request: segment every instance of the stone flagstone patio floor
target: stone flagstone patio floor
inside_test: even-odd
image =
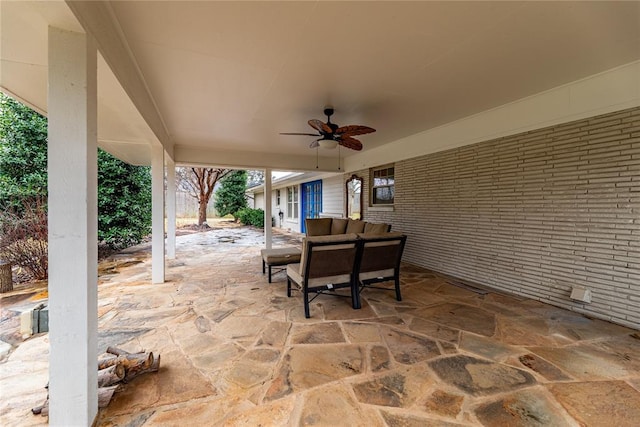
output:
[[[640,332],[533,301],[492,292],[481,294],[450,284],[445,277],[406,264],[401,272],[403,301],[396,302],[392,291],[364,290],[362,310],[352,310],[347,298],[318,297],[312,304],[312,319],[305,319],[300,294],[287,299],[285,273],[276,274],[271,285],[261,273],[260,248],[264,241],[260,231],[228,224],[225,228],[178,237],[177,259],[168,262],[166,284],[151,285],[148,245],[125,251],[102,263],[99,290],[99,352],[114,344],[130,351],[150,350],[162,357],[160,372],[141,376],[120,389],[108,407],[99,413],[99,426],[392,426],[640,426]],[[46,425],[46,419],[28,412],[46,397],[48,335],[39,335],[20,344],[0,366],[1,426]],[[276,245],[299,244],[295,236],[276,234]]]

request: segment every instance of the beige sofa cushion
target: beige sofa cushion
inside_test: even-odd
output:
[[[303,238],[302,245],[302,251],[299,268],[299,274],[302,275],[304,270],[306,261],[307,243],[308,241],[315,242],[333,242],[350,241],[357,240],[358,236],[355,234],[343,234],[341,235],[336,235],[314,236]],[[322,250],[322,248],[319,249]]]
[[[336,283],[344,283],[350,281],[350,275],[346,274],[344,275],[330,276],[326,277],[310,279],[308,282],[308,286],[311,287],[321,286]],[[291,278],[294,283],[300,287],[303,282],[303,277],[301,273],[301,264],[289,264],[287,267],[287,275]]]
[[[367,234],[381,234],[386,233],[390,231],[390,225],[385,223],[371,223],[367,222],[364,227],[364,233]]]
[[[401,232],[382,232],[380,233],[358,233],[357,235],[359,239],[368,240],[372,240],[378,238],[398,238],[403,236],[404,234]]]
[[[348,233],[361,233],[363,232],[365,227],[365,223],[364,221],[356,220],[349,219],[348,222],[345,232]]]
[[[345,235],[349,219],[333,218],[331,226],[331,234],[334,235],[340,234],[344,234]]]
[[[331,234],[332,222],[332,218],[322,218],[312,219],[308,218],[305,219],[306,231],[306,236],[325,236]]]

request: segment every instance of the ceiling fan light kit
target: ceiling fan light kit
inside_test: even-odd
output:
[[[338,146],[338,142],[334,140],[330,139],[323,139],[318,141],[318,143],[321,148],[330,149],[334,149]]]
[[[296,135],[320,137],[310,144],[310,148],[316,148],[320,147],[328,149],[333,149],[340,145],[346,148],[358,151],[362,150],[362,143],[353,136],[371,133],[377,130],[366,126],[358,125],[349,125],[341,127],[331,122],[330,119],[334,112],[334,108],[325,108],[324,113],[327,117],[327,122],[325,123],[317,119],[312,119],[307,122],[312,128],[318,132],[317,134],[309,133],[281,133],[281,135]]]

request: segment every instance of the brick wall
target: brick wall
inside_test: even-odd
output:
[[[365,179],[365,220],[391,222],[393,229],[409,234],[404,261],[475,282],[640,329],[640,108],[634,108],[398,162],[395,166],[395,206],[392,212],[369,209],[369,170],[356,172]],[[570,301],[569,296],[573,285],[584,286],[592,291],[592,304]]]

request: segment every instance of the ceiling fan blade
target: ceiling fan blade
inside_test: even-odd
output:
[[[359,125],[346,125],[348,126],[343,126],[337,129],[335,133],[338,135],[349,136],[361,135],[375,132],[376,130],[370,127]]]
[[[328,125],[317,119],[312,119],[308,121],[308,124],[315,129],[322,133],[328,134],[332,134],[333,132],[331,128]]]
[[[322,136],[318,134],[308,133],[280,133],[280,135],[298,135],[309,136],[313,136],[317,137],[318,136]]]
[[[362,150],[363,147],[361,142],[349,136],[344,136],[344,135],[341,137],[336,139],[338,143],[346,148],[352,149],[358,151]]]
[[[312,142],[309,147],[312,148],[317,148],[319,146],[319,142],[318,141],[320,140],[316,140]]]

